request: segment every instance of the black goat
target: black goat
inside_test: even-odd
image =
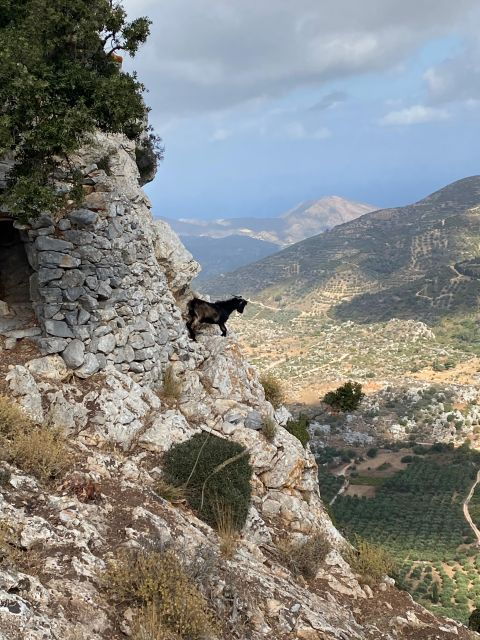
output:
[[[223,301],[210,302],[196,298],[191,299],[187,305],[189,318],[186,324],[191,340],[196,340],[195,328],[201,323],[218,324],[224,337],[228,334],[225,324],[231,314],[235,310],[241,314],[248,302],[240,296],[235,296],[234,298]]]

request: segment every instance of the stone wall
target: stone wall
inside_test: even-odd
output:
[[[167,225],[154,225],[150,211],[151,204],[139,186],[139,175],[135,160],[135,146],[123,137],[98,135],[93,143],[73,160],[83,175],[84,202],[80,208],[73,209],[60,216],[42,215],[29,226],[16,224],[21,231],[30,264],[34,271],[30,281],[33,306],[42,331],[38,341],[43,354],[60,353],[67,365],[80,377],[87,377],[112,364],[120,371],[132,374],[135,380],[153,381],[159,379],[161,370],[172,355],[188,348],[188,341],[173,294],[187,288],[190,280],[198,271],[198,266]],[[168,240],[168,253],[162,250],[165,236]]]

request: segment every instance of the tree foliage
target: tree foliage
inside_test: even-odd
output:
[[[285,429],[299,440],[304,448],[310,440],[310,434],[308,430],[309,422],[308,418],[302,414],[296,419],[290,419],[285,426]]]
[[[350,381],[334,390],[329,392],[324,396],[323,401],[331,406],[332,408],[343,411],[352,411],[356,409],[365,395],[362,391],[362,387],[360,383],[354,383]]]
[[[87,134],[97,129],[110,133],[123,133],[132,139],[138,137],[143,127],[146,111],[142,96],[144,88],[135,75],[123,72],[114,55],[118,51],[124,51],[133,56],[148,37],[150,22],[145,16],[129,22],[121,3],[109,0],[0,0],[0,156],[11,154],[15,159],[15,167],[8,176],[8,184],[0,199],[13,214],[25,220],[37,216],[41,211],[56,208],[62,204],[63,196],[56,191],[53,181],[60,162],[64,160],[84,142]]]

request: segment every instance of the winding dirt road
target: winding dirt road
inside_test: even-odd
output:
[[[480,546],[480,531],[477,527],[473,522],[468,509],[468,505],[472,497],[474,492],[477,485],[480,481],[480,469],[477,473],[476,479],[470,490],[470,491],[463,503],[463,510],[465,518],[469,524],[475,535],[477,539],[477,546]]]

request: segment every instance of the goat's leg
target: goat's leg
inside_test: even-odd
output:
[[[225,323],[219,323],[219,326],[221,330],[221,335],[224,337],[226,337],[227,333],[227,329]]]
[[[197,318],[192,318],[187,321],[186,326],[189,333],[189,337],[194,341],[196,341],[196,335],[194,329],[194,325],[195,327],[198,323],[197,322]]]

